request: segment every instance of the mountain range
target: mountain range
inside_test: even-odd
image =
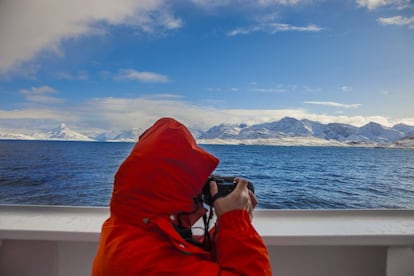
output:
[[[414,147],[414,126],[403,124],[398,124],[391,127],[387,127],[377,123],[371,122],[361,127],[357,127],[352,125],[339,123],[331,123],[325,124],[315,121],[305,119],[301,120],[289,117],[286,117],[278,121],[252,125],[242,124],[222,124],[214,126],[206,131],[198,130],[191,130],[200,144],[261,144],[284,145],[317,145],[350,146],[358,145],[365,146],[385,146]],[[64,124],[60,124],[58,127],[50,130],[29,135],[14,133],[4,133],[0,131],[0,139],[37,140],[66,140],[89,141],[112,141],[135,142],[139,136],[144,131],[141,129],[134,129],[117,132],[113,131],[100,133],[91,137],[72,130]]]
[[[361,127],[358,127],[347,124],[335,123],[323,124],[318,122],[305,119],[301,120],[289,117],[285,117],[279,121],[248,126],[246,124],[234,125],[222,124],[211,128],[197,138],[203,140],[218,139],[227,140],[231,139],[238,140],[248,140],[267,139],[306,138],[319,139],[327,141],[344,143],[345,144],[386,144],[394,142],[400,139],[414,135],[414,126],[402,124],[398,124],[391,127],[386,127],[377,123],[371,122]]]

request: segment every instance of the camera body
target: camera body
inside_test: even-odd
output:
[[[212,206],[214,202],[214,200],[220,197],[223,197],[227,195],[233,191],[237,185],[237,183],[234,176],[229,176],[211,175],[207,180],[204,186],[202,191],[203,201],[208,205]],[[217,183],[218,193],[216,196],[212,197],[210,193],[210,183],[211,181],[215,181]],[[252,191],[254,194],[254,187],[252,182],[248,181],[248,189]]]

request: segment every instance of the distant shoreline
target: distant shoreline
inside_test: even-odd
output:
[[[280,139],[250,139],[245,141],[241,140],[223,139],[217,140],[219,139],[202,139],[198,140],[196,139],[198,145],[212,145],[235,146],[269,146],[292,147],[342,147],[369,148],[400,149],[414,149],[414,145],[399,145],[394,143],[388,144],[360,143],[353,142],[343,143],[336,141],[331,141],[316,143],[301,143],[299,142],[293,143]],[[56,139],[22,139],[0,138],[0,142],[5,141],[14,142],[12,141],[21,142],[76,142],[99,143],[134,143],[138,140],[107,140],[103,141],[95,140]]]

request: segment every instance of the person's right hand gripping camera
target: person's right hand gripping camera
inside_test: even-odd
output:
[[[215,213],[218,218],[223,214],[229,211],[236,210],[246,210],[249,214],[251,220],[253,216],[253,210],[257,204],[257,200],[252,190],[248,189],[248,181],[242,178],[235,178],[234,181],[237,185],[231,193],[224,197],[220,197],[214,200],[214,205]],[[210,193],[213,199],[218,193],[218,187],[216,182],[213,179],[210,183]]]

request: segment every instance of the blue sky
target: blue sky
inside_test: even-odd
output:
[[[361,125],[374,121],[390,126],[401,122],[414,125],[414,20],[414,2],[405,0],[350,0],[338,1],[308,0],[277,0],[169,1],[86,1],[82,0],[62,1],[15,1],[8,0],[0,2],[0,130],[26,133],[49,128],[65,123],[71,128],[87,134],[102,131],[149,127],[158,117],[173,116],[192,128],[205,129],[219,123],[258,123],[278,120],[285,116],[331,122],[340,122]]]

